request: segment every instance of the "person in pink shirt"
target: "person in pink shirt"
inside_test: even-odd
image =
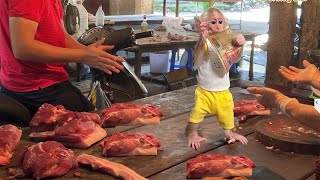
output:
[[[60,0],[0,0],[0,42],[1,46],[0,50],[1,68],[0,74],[1,80],[1,93],[9,97],[18,101],[28,108],[32,116],[37,111],[38,107],[44,103],[49,103],[55,105],[61,104],[67,109],[75,111],[91,111],[95,108],[78,89],[70,83],[65,67],[68,62],[82,63],[101,70],[108,74],[119,73],[123,68],[121,63],[125,61],[120,57],[106,53],[107,50],[111,50],[114,46],[103,46],[104,38],[89,46],[82,45],[72,38],[65,30],[63,24],[63,10]]]

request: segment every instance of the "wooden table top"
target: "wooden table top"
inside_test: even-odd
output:
[[[73,149],[76,155],[87,153],[116,162],[121,163],[131,168],[141,175],[151,179],[157,179],[161,180],[168,179],[180,179],[185,179],[186,162],[200,154],[205,153],[218,153],[234,155],[246,155],[258,165],[254,170],[254,175],[252,179],[256,177],[262,179],[298,179],[313,170],[315,161],[318,156],[296,154],[267,150],[264,145],[255,141],[255,123],[266,117],[254,117],[241,124],[242,129],[237,132],[246,136],[250,143],[246,146],[236,143],[228,146],[223,139],[223,131],[214,116],[207,116],[204,121],[203,125],[204,129],[204,135],[208,138],[207,142],[202,144],[201,148],[197,152],[187,146],[187,140],[184,135],[184,130],[187,124],[190,112],[193,107],[195,86],[190,87],[134,101],[130,103],[156,104],[165,115],[162,119],[160,125],[134,126],[119,126],[115,128],[107,128],[108,137],[115,132],[142,133],[153,133],[159,140],[164,150],[158,152],[158,156],[141,156],[119,157],[106,158],[101,156],[102,150],[98,143],[87,149]],[[56,179],[80,179],[73,176],[74,172],[81,172],[81,179],[114,179],[114,177],[92,170],[85,168],[79,168],[70,171],[67,175]],[[7,176],[7,168],[17,164],[18,152],[22,150],[24,146],[34,144],[26,137],[30,134],[28,128],[23,129],[23,135],[19,146],[14,154],[10,165],[6,166],[0,167],[0,179]],[[234,102],[247,99],[254,99],[251,95],[247,94],[246,90],[239,88],[230,88],[234,98]]]
[[[143,19],[144,14],[139,14],[141,15],[120,15],[106,16],[104,17],[105,23],[106,24],[114,25],[118,26],[127,25],[140,25]],[[165,16],[152,14],[147,14],[147,20],[148,24],[161,24],[162,22],[165,18]],[[90,26],[95,24],[94,18],[93,20],[88,22]]]

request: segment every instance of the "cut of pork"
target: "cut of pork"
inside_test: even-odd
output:
[[[141,155],[157,155],[157,151],[160,147],[160,143],[153,135],[147,134],[131,134],[119,133],[115,133],[110,137],[103,141],[101,144],[103,148],[103,153],[101,153],[105,156],[120,156]]]
[[[78,163],[80,164],[92,166],[90,167],[95,170],[99,170],[105,173],[111,174],[112,175],[118,178],[126,180],[148,180],[142,176],[138,174],[134,171],[126,166],[119,163],[112,162],[106,159],[99,158],[91,155],[86,154],[82,154],[82,155],[77,156]]]
[[[14,151],[19,144],[22,133],[22,130],[18,129],[16,126],[9,124],[8,125],[4,125],[0,127],[0,165],[8,165],[12,156]]]
[[[105,127],[114,127],[118,125],[155,125],[160,123],[160,119],[163,115],[162,113],[156,106],[152,105],[135,104],[117,103],[118,104],[113,104],[111,107],[103,109],[102,112],[102,126]]]
[[[61,126],[57,126],[55,130],[51,131],[39,132],[33,132],[28,136],[31,138],[43,140],[55,140],[60,142],[67,146],[71,147],[80,148],[88,148],[88,147],[104,138],[107,134],[105,130],[100,127],[99,125],[92,121],[87,119],[75,119],[65,123]]]
[[[246,120],[247,116],[252,115],[270,115],[270,110],[265,108],[265,107],[260,104],[257,100],[246,100],[244,101],[236,102],[234,105],[234,116],[239,118],[241,120]]]
[[[21,156],[22,169],[27,176],[31,176],[36,179],[51,177],[59,177],[64,175],[68,173],[72,169],[78,167],[78,163],[74,155],[73,151],[64,147],[61,143],[54,141],[47,141],[45,142],[40,142],[27,148],[25,152]]]
[[[56,123],[59,118],[62,114],[67,113],[67,111],[62,105],[54,106],[50,104],[44,103],[46,104],[41,105],[36,113],[30,122],[30,130],[33,132],[38,132],[54,130],[55,126],[56,128]]]
[[[95,113],[85,112],[78,112],[68,111],[67,113],[61,114],[61,115],[57,121],[59,126],[63,125],[64,123],[69,122],[75,119],[84,119],[92,121],[99,125],[101,124],[101,120],[99,115]]]
[[[98,124],[99,125],[101,124],[101,120],[99,115],[95,113],[85,112],[76,112],[68,110],[65,109],[62,105],[54,106],[46,103],[40,106],[40,107],[32,119],[30,123],[30,130],[33,132],[38,132],[51,131],[55,129],[58,124],[60,126],[67,122],[71,121],[75,119],[85,119],[90,120]]]
[[[252,170],[256,165],[250,159],[245,156],[235,156],[219,154],[202,154],[195,158],[188,161],[187,164],[186,174],[187,178],[193,178],[216,177],[221,177],[242,176],[252,176]]]

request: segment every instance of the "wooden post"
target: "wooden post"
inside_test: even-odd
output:
[[[175,14],[176,12],[176,17],[179,17],[179,0],[176,0],[176,11]]]
[[[253,65],[254,61],[253,63],[254,56],[255,40],[255,34],[252,38],[251,50],[250,57],[250,61],[249,65],[250,63],[249,70],[249,80],[252,81],[253,81],[254,76],[253,73]]]
[[[296,6],[294,3],[280,2],[270,2],[270,14],[269,29],[268,50],[267,59],[266,74],[266,78],[265,82],[268,83],[280,85],[288,85],[288,84],[281,75],[278,70],[281,65],[287,67],[292,64],[293,60],[293,39],[295,30],[296,16]]]
[[[166,6],[166,0],[163,0],[163,16],[166,16],[167,7]]]
[[[320,16],[319,18],[320,12],[320,0],[309,0],[307,1],[302,3],[301,13],[301,30],[299,47],[298,58],[299,56],[298,64],[297,64],[300,68],[304,66],[302,64],[303,60],[311,60],[308,55],[307,51],[318,48],[318,43],[319,33],[320,27],[319,22]]]

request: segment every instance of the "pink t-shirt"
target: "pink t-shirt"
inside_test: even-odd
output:
[[[0,47],[1,70],[0,73],[2,84],[4,87],[12,91],[19,92],[27,92],[37,90],[40,88],[45,88],[49,86],[69,79],[69,76],[65,70],[66,63],[41,63],[18,59],[14,57],[11,46],[9,28],[9,17],[21,17],[38,22],[38,28],[35,35],[35,39],[48,44],[58,47],[66,47],[66,44],[63,26],[62,27],[63,12],[61,2],[60,0],[0,0]]]

